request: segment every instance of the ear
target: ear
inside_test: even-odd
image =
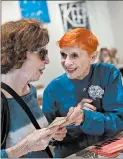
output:
[[[97,57],[98,53],[98,51],[94,52],[91,56],[91,64],[93,64]]]
[[[29,58],[31,56],[32,52],[31,51],[27,51],[26,53],[26,57]]]

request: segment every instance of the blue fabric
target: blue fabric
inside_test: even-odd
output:
[[[85,118],[84,123],[79,126],[67,126],[68,132],[66,136],[63,141],[56,143],[61,146],[55,146],[55,157],[65,157],[71,154],[71,149],[73,150],[72,153],[74,153],[74,150],[77,151],[95,143],[107,137],[112,136],[119,132],[123,129],[123,120],[120,119],[123,118],[123,89],[120,72],[112,65],[103,63],[99,63],[91,66],[90,72],[88,76],[87,76],[82,80],[71,80],[64,74],[57,78],[52,81],[47,87],[44,92],[43,99],[43,111],[50,124],[57,116],[66,116],[68,111],[71,106],[75,106],[84,98],[90,98],[88,92],[88,88],[92,85],[101,87],[104,91],[104,95],[100,98],[96,98],[93,103],[97,108],[97,112],[93,112],[89,110],[84,110]],[[76,144],[77,149],[73,148]]]
[[[6,149],[11,147],[15,145],[20,141],[30,134],[32,132],[36,129],[35,128],[32,124],[30,120],[27,115],[21,107],[13,98],[9,98],[7,99],[10,111],[10,131],[7,138],[6,145]],[[36,90],[34,86],[30,85],[30,93],[24,96],[22,96],[22,98],[26,103],[37,120],[41,128],[46,127],[47,127],[48,123],[42,112],[41,108],[39,106],[37,99]],[[48,156],[46,152],[44,151],[39,151],[35,152],[31,152],[21,157],[26,158],[47,158]],[[3,158],[7,158],[7,155],[5,150],[2,150],[1,153],[1,157]]]
[[[1,158],[8,158],[8,156],[5,150],[3,148],[1,151]]]

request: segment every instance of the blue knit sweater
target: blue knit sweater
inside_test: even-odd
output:
[[[6,147],[7,148],[11,147],[15,145],[20,141],[26,137],[28,135],[35,130],[34,126],[33,125],[28,117],[24,111],[18,103],[13,98],[9,98],[7,99],[10,111],[10,131],[7,138]],[[48,123],[39,106],[37,99],[36,90],[34,86],[30,85],[30,93],[24,96],[22,96],[22,98],[27,104],[41,127],[42,128],[47,127],[48,125]],[[26,158],[46,158],[48,157],[45,151],[40,151],[36,152],[31,152],[21,157]],[[8,157],[6,152],[3,148],[3,150],[1,150],[1,156],[2,158],[6,158]]]
[[[59,142],[55,142],[56,147],[55,148],[55,157],[59,158],[61,157],[65,157],[86,147],[102,140],[106,137],[112,136],[119,132],[123,129],[123,89],[120,72],[113,65],[102,63],[98,63],[100,64],[95,64],[91,66],[90,73],[82,80],[71,80],[64,74],[57,78],[52,81],[47,87],[44,92],[43,101],[43,111],[50,124],[57,116],[66,116],[67,112],[68,112],[70,107],[75,106],[84,98],[89,98],[93,99],[93,104],[98,110],[95,112],[88,110],[84,110],[85,117],[83,125],[77,126],[68,126],[67,128],[68,132],[66,136],[63,141]]]

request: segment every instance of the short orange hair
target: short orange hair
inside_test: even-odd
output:
[[[96,36],[93,35],[92,32],[85,28],[78,28],[71,30],[66,33],[65,34],[58,42],[57,40],[57,44],[58,44],[60,48],[67,47],[75,47],[73,46],[78,45],[79,48],[88,52],[88,55],[92,55],[97,49],[98,45],[99,45],[98,40],[96,37]]]

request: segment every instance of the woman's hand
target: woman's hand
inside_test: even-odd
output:
[[[33,151],[44,150],[48,145],[51,139],[54,135],[58,128],[58,126],[55,126],[50,129],[45,128],[38,130],[36,130],[31,134],[27,137],[28,146],[29,152]]]
[[[91,99],[84,99],[75,107],[71,107],[69,110],[69,111],[67,115],[69,124],[79,125],[83,123],[84,121],[84,113],[83,109],[87,110],[96,111],[96,107],[95,107],[91,104],[93,100]]]
[[[87,110],[96,111],[96,107],[91,104],[93,101],[92,99],[87,99],[86,98],[82,99],[82,101],[77,105],[79,106],[83,109]]]
[[[44,128],[37,130],[36,130],[26,137],[24,139],[14,146],[7,149],[6,150],[7,153],[9,158],[18,157],[22,156],[28,153],[28,152],[37,151],[44,150],[48,145],[51,139],[54,135],[56,131],[57,131],[59,127],[58,126],[54,126],[54,127],[50,129]]]
[[[76,107],[72,107],[70,108],[68,113],[67,116],[68,119],[67,120],[69,124],[70,126],[70,124],[79,125],[84,121],[84,114],[83,110],[82,110],[80,105]]]
[[[58,129],[54,135],[53,138],[58,141],[62,141],[66,135],[67,131],[66,127],[62,127]]]
[[[72,124],[76,125],[80,125],[84,120],[84,113],[82,109],[93,111],[96,111],[96,107],[91,104],[93,101],[92,99],[81,99],[83,100],[79,103],[78,104],[76,107],[72,107],[70,108],[68,113],[67,114],[67,121],[60,126],[62,127]]]

